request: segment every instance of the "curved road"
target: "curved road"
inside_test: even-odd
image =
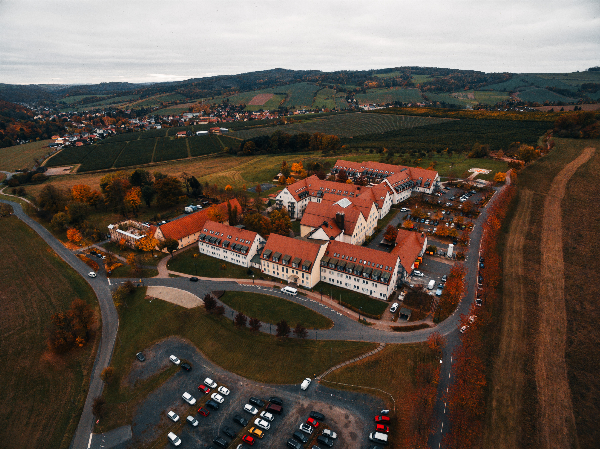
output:
[[[188,291],[202,298],[214,290],[263,292],[297,302],[331,319],[335,324],[330,330],[310,330],[308,338],[332,340],[350,340],[383,343],[413,343],[425,341],[434,331],[446,336],[447,342],[443,352],[442,368],[435,411],[437,422],[442,423],[445,415],[445,405],[443,401],[443,394],[449,385],[451,372],[451,354],[460,342],[458,327],[461,315],[469,312],[475,293],[479,245],[482,230],[481,225],[487,216],[487,207],[476,221],[471,236],[471,243],[467,254],[466,269],[467,302],[463,298],[454,314],[436,327],[408,332],[393,332],[371,328],[343,315],[322,302],[300,296],[294,297],[282,294],[277,290],[257,285],[239,284],[234,281],[215,281],[203,280],[193,283],[186,278],[152,278],[144,279],[144,286],[167,286]],[[105,367],[109,366],[118,329],[118,315],[112,300],[110,285],[104,276],[93,279],[88,277],[89,267],[78,258],[41,225],[24,213],[20,205],[10,201],[0,200],[11,205],[16,216],[38,233],[57,254],[86,279],[98,297],[102,318],[102,335],[99,349],[92,372],[89,391],[79,423],[71,445],[74,449],[87,448],[93,427],[92,403],[95,398],[101,395],[104,386],[99,375]],[[438,449],[443,432],[437,432],[430,438],[430,447]],[[233,311],[226,306],[225,316],[233,318]],[[268,331],[275,333],[274,327]],[[266,331],[266,325],[262,330]]]

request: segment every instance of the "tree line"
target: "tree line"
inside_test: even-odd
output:
[[[309,151],[314,152],[320,151],[327,154],[338,152],[341,148],[341,142],[338,136],[321,133],[307,133],[289,134],[282,131],[277,131],[271,135],[265,135],[243,140],[238,148],[234,147],[230,148],[230,153],[242,156],[261,154],[273,154],[292,153]]]

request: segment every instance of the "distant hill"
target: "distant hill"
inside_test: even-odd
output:
[[[197,102],[219,103],[225,101],[251,106],[255,109],[344,109],[350,106],[370,103],[398,105],[420,103],[436,106],[463,108],[516,105],[533,106],[578,104],[600,102],[600,71],[593,69],[584,72],[547,74],[488,73],[476,71],[444,68],[407,66],[375,70],[322,72],[317,70],[295,71],[280,68],[234,75],[223,75],[172,82],[142,84],[124,83],[104,83],[89,85],[20,85],[0,84],[0,100],[77,111],[111,107],[126,109],[150,109]],[[257,94],[272,100],[261,104],[259,99],[249,105]]]

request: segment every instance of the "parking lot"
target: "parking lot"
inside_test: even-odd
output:
[[[159,442],[157,447],[174,447],[167,441],[167,434],[173,431],[181,440],[181,447],[220,447],[213,442],[217,436],[223,438],[229,448],[237,448],[243,435],[249,435],[250,428],[257,427],[254,421],[268,404],[269,398],[273,396],[281,398],[283,402],[282,413],[274,415],[269,430],[264,431],[264,438],[256,438],[252,447],[275,448],[285,447],[287,441],[302,423],[306,423],[311,411],[321,412],[326,417],[312,435],[304,434],[311,440],[302,447],[309,448],[317,444],[316,438],[324,428],[329,428],[338,434],[332,447],[361,449],[369,447],[368,434],[374,430],[373,418],[385,406],[383,402],[371,396],[331,389],[313,381],[306,391],[302,391],[299,385],[270,385],[251,381],[226,371],[208,361],[191,344],[173,337],[163,341],[144,351],[145,362],[134,361],[128,380],[134,383],[137,377],[144,378],[151,372],[158,372],[170,366],[169,355],[173,354],[192,365],[192,371],[180,370],[159,388],[150,394],[138,408],[135,414],[132,427],[133,439],[126,447],[146,445],[155,440]],[[208,376],[221,386],[231,390],[217,410],[209,409],[205,404],[215,389],[206,395],[197,388]],[[256,406],[258,412],[256,416],[243,410],[252,396],[266,402],[263,407]],[[198,402],[191,406],[181,398],[184,392],[190,393]],[[249,421],[248,425],[242,426],[232,420],[237,414]],[[189,414],[199,421],[199,425],[194,427],[185,421]],[[174,423],[167,415],[167,411],[174,411],[180,418]],[[207,416],[201,416],[197,411],[200,405],[211,413]],[[226,427],[234,431],[237,435],[232,438],[223,433]]]

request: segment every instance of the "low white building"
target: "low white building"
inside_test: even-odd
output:
[[[266,240],[257,233],[208,220],[206,221],[198,239],[199,252],[206,255],[249,268],[251,260],[264,245]]]

